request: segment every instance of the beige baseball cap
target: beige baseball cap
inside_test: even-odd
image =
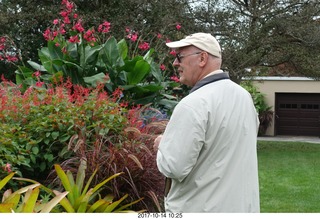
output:
[[[221,58],[221,49],[219,44],[217,40],[211,34],[207,33],[195,33],[188,36],[181,40],[167,43],[165,44],[170,48],[178,48],[192,45],[200,49],[209,53],[214,56]]]

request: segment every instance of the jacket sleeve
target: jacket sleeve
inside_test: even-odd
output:
[[[206,115],[199,110],[199,107],[197,110],[193,107],[180,102],[176,107],[172,115],[160,142],[159,149],[157,155],[157,165],[160,172],[167,177],[181,181],[190,173],[197,161],[200,152],[203,146],[205,139],[205,129],[207,122]]]

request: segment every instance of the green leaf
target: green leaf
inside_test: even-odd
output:
[[[162,82],[164,79],[163,75],[160,69],[159,65],[154,62],[152,62],[150,63],[151,69],[151,74],[154,76],[158,83]]]
[[[82,64],[86,65],[95,64],[97,62],[98,56],[99,51],[102,49],[102,46],[100,45],[93,47],[92,47],[88,45],[85,48],[85,53],[83,54],[84,56],[84,63]]]
[[[63,198],[69,193],[66,191],[56,196],[46,204],[44,208],[39,212],[41,213],[49,213]]]
[[[109,203],[111,202],[108,202],[102,199],[100,199],[98,200],[92,205],[90,207],[87,212],[87,213],[91,213],[95,212],[98,208],[104,204]]]
[[[51,135],[54,140],[56,140],[59,136],[59,132],[55,131],[57,132],[52,132]]]
[[[127,73],[128,84],[133,85],[131,84],[136,84],[141,83],[141,82],[144,78],[150,71],[150,65],[144,60],[141,60],[137,61],[132,71]]]
[[[118,65],[118,60],[119,62],[120,55],[116,39],[114,37],[110,37],[104,45],[102,50],[100,51],[104,53],[102,53],[102,57],[105,56],[106,60],[104,60],[109,66],[113,67]]]
[[[60,47],[57,47],[54,41],[48,41],[48,50],[51,58],[54,59],[63,59],[63,54]]]
[[[104,211],[104,213],[112,212],[122,201],[128,197],[128,194],[127,194],[120,199],[114,202],[107,207]]]
[[[46,69],[41,65],[37,63],[30,60],[26,62],[28,63],[28,64],[36,70],[39,71],[46,71]]]
[[[104,73],[99,73],[97,74],[89,77],[85,77],[83,78],[86,84],[90,85],[92,87],[96,87],[100,81],[102,84],[104,80],[105,80],[106,76]]]
[[[74,204],[75,200],[73,196],[73,190],[67,175],[66,174],[58,164],[55,164],[54,167],[58,176],[60,179],[62,184],[65,189],[65,190],[69,192],[68,195],[69,200],[71,204]]]
[[[75,213],[75,210],[69,201],[65,196],[60,202],[61,206],[69,213]],[[53,193],[57,196],[58,196],[63,193],[60,192],[55,190],[54,191],[53,189]]]
[[[32,151],[34,155],[35,153],[35,155],[39,153],[39,148],[37,146],[33,146],[35,147],[32,147]]]
[[[128,53],[128,47],[126,42],[125,39],[123,39],[118,42],[118,47],[120,55],[120,56],[124,61],[127,57]]]
[[[87,163],[86,160],[82,159],[81,160],[80,165],[77,172],[76,181],[76,186],[78,187],[79,191],[83,191],[82,190],[84,184],[85,176],[85,171],[87,167]]]
[[[121,173],[117,173],[111,176],[102,182],[97,185],[93,188],[93,193],[97,191],[99,189],[105,184],[109,181],[116,177],[117,177],[122,174],[124,173],[122,171]]]
[[[38,199],[39,193],[39,187],[37,187],[32,190],[31,189],[26,192],[23,202],[23,206],[22,211],[24,213],[32,213],[35,207],[36,203]]]
[[[0,190],[4,187],[9,180],[13,177],[15,173],[13,172],[10,173],[10,174],[5,177],[5,178],[0,181]]]
[[[52,58],[49,50],[47,47],[43,47],[38,53],[40,59],[43,66],[48,72],[48,73],[52,74],[57,72],[62,69],[58,67],[61,66],[62,66],[64,62],[60,59]]]

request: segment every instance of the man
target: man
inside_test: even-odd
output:
[[[195,33],[179,41],[167,43],[167,46],[176,50],[177,54],[173,64],[177,68],[180,78],[180,82],[192,87],[190,93],[177,104],[163,135],[158,137],[155,141],[154,148],[158,149],[157,158],[157,165],[161,173],[167,177],[165,208],[167,212],[260,212],[257,158],[256,146],[259,121],[250,94],[240,86],[230,80],[228,74],[220,70],[222,61],[219,43],[212,35],[205,33]]]

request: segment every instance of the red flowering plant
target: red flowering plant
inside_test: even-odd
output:
[[[22,94],[20,90],[20,87],[12,83],[4,80],[0,85],[0,172],[6,173],[10,171],[14,171],[26,177],[42,180],[46,178],[47,174],[51,169],[53,164],[65,159],[72,155],[73,152],[68,150],[68,143],[71,137],[76,134],[87,141],[88,144],[93,141],[98,135],[107,136],[121,133],[126,122],[127,118],[123,115],[125,110],[117,102],[120,98],[119,93],[111,96],[104,91],[103,86],[98,86],[95,88],[88,88],[78,85],[74,85],[69,81],[63,83],[59,83],[47,89],[40,86],[31,86]]]
[[[124,96],[123,99],[131,104],[142,104],[153,103],[155,107],[164,107],[170,109],[177,103],[177,98],[166,91],[168,91],[179,85],[168,79],[164,73],[167,70],[164,64],[168,58],[168,53],[155,52],[155,48],[165,47],[164,44],[167,40],[161,33],[153,34],[142,34],[127,27],[125,33],[126,37],[118,42],[111,34],[112,25],[108,21],[104,21],[97,27],[85,28],[85,22],[77,12],[77,7],[72,1],[66,0],[62,0],[62,9],[58,18],[53,20],[52,25],[45,30],[43,35],[47,41],[47,46],[39,49],[39,54],[40,64],[32,61],[27,61],[31,68],[23,67],[19,68],[16,72],[16,82],[23,85],[25,89],[29,86],[41,81],[46,85],[62,78],[71,78],[72,84],[79,84],[86,87],[94,87],[101,83],[105,83],[105,87],[110,93],[120,87],[123,91]],[[31,76],[35,71],[41,73],[37,79]]]

